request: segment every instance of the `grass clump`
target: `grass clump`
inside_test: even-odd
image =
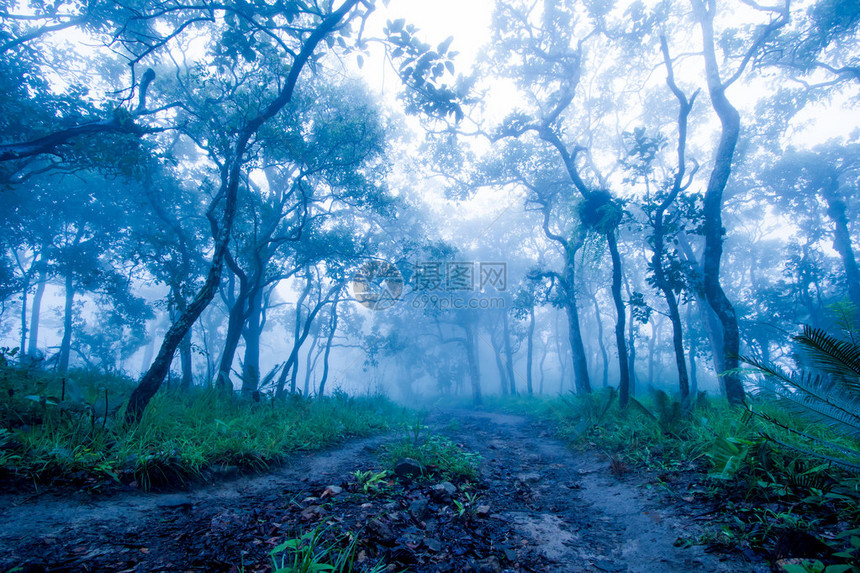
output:
[[[461,481],[472,480],[476,478],[481,457],[476,453],[468,451],[445,436],[430,431],[428,426],[424,425],[419,417],[411,427],[408,436],[391,444],[387,444],[383,449],[383,458],[392,468],[401,460],[407,458],[417,461],[424,469],[425,475],[430,475],[451,481]]]
[[[387,569],[383,564],[368,565],[357,562],[357,546],[358,538],[355,534],[336,531],[329,527],[320,525],[312,530],[278,544],[270,553],[274,573],[307,573],[318,572],[349,573],[356,571],[371,573],[379,573]]]
[[[163,390],[154,397],[139,424],[128,428],[121,423],[121,407],[133,387],[131,380],[76,370],[64,378],[36,369],[16,369],[7,365],[0,372],[0,477],[25,479],[37,483],[69,483],[95,490],[111,482],[130,484],[145,488],[179,485],[209,476],[226,467],[252,471],[262,470],[293,452],[323,448],[350,437],[364,436],[388,429],[404,419],[404,411],[383,397],[351,397],[341,393],[322,398],[291,397],[281,401],[252,402],[199,389],[189,392]]]

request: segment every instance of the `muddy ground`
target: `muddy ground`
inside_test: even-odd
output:
[[[356,565],[361,571],[380,563],[391,571],[624,571],[647,572],[688,571],[767,571],[765,564],[747,561],[742,555],[724,555],[695,544],[710,517],[688,496],[668,492],[667,483],[678,477],[638,471],[632,473],[595,453],[574,453],[550,435],[550,428],[515,415],[459,410],[432,413],[428,422],[433,430],[482,455],[480,477],[472,483],[443,484],[441,479],[419,480],[390,478],[377,490],[364,491],[352,472],[383,469],[377,453],[380,445],[400,436],[385,436],[355,441],[328,452],[297,455],[291,462],[264,475],[247,476],[173,493],[117,492],[95,496],[61,489],[0,494],[0,571],[272,571],[271,549],[319,526],[327,542],[348,544],[354,534]]]

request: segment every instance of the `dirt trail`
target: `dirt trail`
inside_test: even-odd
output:
[[[716,556],[705,552],[703,546],[675,547],[676,540],[694,535],[701,527],[688,516],[679,515],[674,508],[667,506],[657,491],[645,488],[649,477],[638,474],[620,478],[611,474],[609,461],[596,454],[575,453],[548,435],[547,427],[530,423],[525,417],[487,412],[450,411],[436,416],[437,424],[447,424],[455,430],[447,432],[484,456],[482,477],[503,505],[493,516],[512,525],[528,543],[532,552],[550,562],[552,571],[620,571],[643,572],[694,571],[748,571],[754,568],[739,557]]]
[[[328,452],[298,455],[290,464],[264,475],[250,476],[178,493],[129,492],[89,500],[84,494],[0,495],[0,572],[23,566],[23,571],[236,571],[243,562],[247,571],[267,571],[267,551],[299,526],[312,528],[315,520],[337,523],[352,531],[365,530],[367,551],[398,565],[398,570],[435,571],[622,571],[640,572],[753,570],[740,557],[722,558],[705,552],[702,547],[676,548],[675,540],[695,534],[699,526],[689,517],[680,516],[654,490],[643,487],[649,478],[637,473],[621,479],[610,474],[609,462],[595,454],[573,453],[548,434],[547,428],[519,416],[454,409],[431,414],[430,426],[483,456],[480,483],[475,485],[490,513],[472,521],[458,519],[450,503],[433,498],[429,484],[393,484],[387,498],[369,497],[354,491],[321,502],[316,498],[328,483],[348,486],[348,475],[356,469],[381,468],[375,449],[393,436],[359,440]],[[415,515],[416,502],[423,514]]]

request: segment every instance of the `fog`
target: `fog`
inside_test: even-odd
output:
[[[7,359],[63,373],[80,368],[123,374],[138,383],[139,408],[161,387],[210,387],[251,399],[295,393],[383,393],[406,403],[452,395],[480,403],[486,395],[587,393],[611,385],[624,400],[659,388],[688,404],[702,391],[737,403],[751,387],[739,369],[739,356],[780,364],[791,358],[790,338],[805,324],[836,331],[857,317],[860,287],[856,256],[859,169],[857,11],[834,3],[795,3],[786,8],[748,3],[717,8],[710,3],[474,2],[422,11],[394,1],[390,7],[352,0],[286,13],[267,5],[201,10],[177,3],[171,16],[122,4],[83,16],[62,2],[52,11],[22,2],[0,13],[0,180],[3,217],[0,334]]]

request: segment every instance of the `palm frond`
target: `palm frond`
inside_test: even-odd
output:
[[[844,391],[829,378],[807,373],[788,373],[777,367],[750,357],[740,357],[741,361],[752,366],[772,381],[776,382],[776,387],[772,389],[762,389],[762,391],[775,394],[784,408],[809,420],[827,425],[842,433],[860,438],[860,401]]]
[[[818,458],[824,460],[855,474],[860,474],[860,464],[844,459],[831,456],[795,445],[784,442],[769,435],[763,435],[766,439],[783,447],[808,456]]]
[[[820,329],[805,325],[802,333],[793,339],[804,348],[814,367],[830,375],[850,392],[860,397],[860,346],[839,339]]]
[[[860,452],[846,448],[830,441],[810,434],[789,426],[763,412],[753,410],[751,407],[747,407],[746,413],[759,418],[790,433],[819,446],[827,448],[842,455],[853,458],[860,457]]]

